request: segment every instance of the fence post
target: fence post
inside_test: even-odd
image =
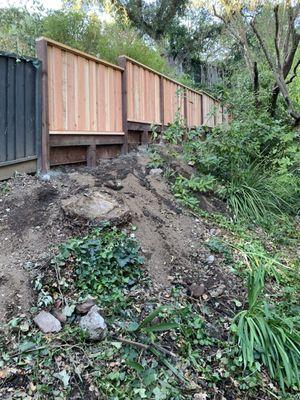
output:
[[[205,124],[204,123],[204,97],[202,93],[201,96],[201,107],[200,105],[201,111],[201,125]]]
[[[45,39],[36,39],[36,46],[37,56],[42,62],[42,124],[41,147],[41,170],[45,172],[45,171],[49,170],[50,166],[49,137],[49,124],[48,101],[48,65],[47,42]]]
[[[164,80],[163,76],[159,76],[159,82],[160,100],[160,112],[161,130],[161,134],[163,133],[164,129]]]
[[[214,127],[217,126],[217,112],[219,112],[218,103],[215,99],[214,102]]]
[[[119,66],[123,68],[124,70],[122,73],[122,122],[124,134],[124,144],[122,150],[123,155],[128,153],[128,131],[127,110],[127,65],[126,58],[125,56],[121,56],[118,58],[118,62]]]
[[[188,140],[187,139],[187,133],[189,128],[188,117],[188,100],[187,95],[188,97],[187,88],[184,87],[183,91],[184,101],[184,114],[185,128],[185,132],[183,138],[184,141]]]

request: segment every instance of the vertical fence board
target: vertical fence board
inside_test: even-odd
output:
[[[15,88],[15,158],[18,159],[25,157],[25,139],[26,141],[25,134],[25,93],[24,95],[25,87],[25,74],[24,63],[16,63]]]
[[[8,131],[7,140],[7,161],[11,161],[15,159],[16,138],[15,115],[16,111],[15,106],[15,60],[11,58],[8,59],[7,78],[7,133]]]
[[[25,141],[24,158],[26,155],[30,156],[34,156],[36,149],[36,129],[35,110],[36,106],[35,101],[36,83],[35,74],[31,66],[27,64],[24,65],[25,69]]]
[[[0,122],[0,163],[7,160],[7,145],[6,147],[8,130],[7,129],[7,67],[8,61],[6,57],[0,56],[0,77],[1,75],[0,84],[0,111],[1,115]]]

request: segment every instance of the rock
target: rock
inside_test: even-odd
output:
[[[216,229],[212,228],[211,230],[210,228],[209,234],[212,236],[217,236],[221,234],[221,230],[220,229]]]
[[[222,284],[220,285],[215,289],[209,292],[210,296],[214,298],[222,295],[226,287],[224,287],[226,286]]]
[[[89,220],[97,220],[110,222],[114,225],[116,225],[130,221],[131,215],[129,209],[127,206],[119,204],[116,199],[109,195],[98,191],[93,191],[85,195],[76,195],[62,200],[62,208],[67,215],[74,217],[80,217]]]
[[[94,299],[90,298],[85,301],[86,302],[81,303],[76,306],[76,312],[79,314],[84,315],[88,313],[92,307],[96,304]]]
[[[205,288],[204,284],[198,284],[194,283],[190,286],[189,291],[191,296],[195,298],[200,298],[205,292]]]
[[[66,323],[67,319],[67,318],[60,310],[55,308],[51,312],[51,314],[63,324]]]
[[[69,173],[69,178],[75,182],[76,182],[77,185],[85,187],[94,187],[95,185],[95,179],[92,175],[86,174],[82,174],[78,172],[73,172]]]
[[[163,174],[163,170],[160,168],[154,168],[150,170],[149,173],[150,176],[161,176]]]
[[[124,186],[121,183],[121,181],[117,180],[116,181],[112,180],[110,180],[104,184],[104,186],[113,190],[117,191],[121,190]]]
[[[196,393],[193,398],[193,400],[206,400],[207,398],[207,394],[205,393]]]
[[[36,324],[43,333],[59,332],[62,329],[61,324],[59,320],[50,313],[45,311],[41,311],[34,319],[35,324]]]
[[[213,264],[215,259],[214,255],[209,255],[206,259],[206,263],[209,264]]]
[[[94,305],[85,316],[82,317],[79,324],[82,329],[87,332],[90,339],[93,340],[98,340],[102,338],[107,326],[103,318],[99,313],[99,309],[100,308],[95,305]]]

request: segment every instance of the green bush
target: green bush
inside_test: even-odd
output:
[[[285,213],[291,213],[295,205],[296,196],[293,186],[284,188],[277,186],[276,177],[271,171],[266,170],[265,166],[261,164],[251,164],[246,169],[233,172],[226,184],[218,193],[226,199],[235,217],[239,218],[248,219],[259,223],[271,218],[273,219]]]
[[[207,133],[203,128],[188,136],[188,141],[183,144],[186,160],[194,163],[200,174],[213,175],[222,187],[217,193],[227,200],[230,207],[235,216],[260,222],[265,219],[286,213],[298,213],[300,188],[299,161],[298,132],[291,130],[283,121],[272,120],[264,115],[259,118],[242,121],[237,120],[228,125],[220,126]],[[205,134],[207,139],[202,139]]]

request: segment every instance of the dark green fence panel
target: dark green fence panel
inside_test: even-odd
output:
[[[41,130],[41,63],[39,60],[26,58],[11,54],[0,52],[0,179],[7,178],[11,171],[18,170],[29,172],[38,167],[40,152]]]

